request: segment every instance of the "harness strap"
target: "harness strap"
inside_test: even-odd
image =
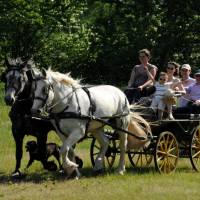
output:
[[[91,119],[92,117],[93,116],[95,111],[96,111],[96,105],[94,101],[91,97],[91,94],[87,87],[82,87],[82,88],[86,93],[89,99],[90,104],[88,114]],[[91,120],[87,120],[89,121],[86,123],[86,131],[85,131],[87,135],[89,125]]]
[[[87,87],[82,87],[82,88],[86,93],[88,96],[90,103],[89,111],[89,115],[93,116],[93,115],[96,110],[96,105],[94,101],[91,97],[90,91],[89,91]]]
[[[77,119],[83,119],[91,121],[91,117],[87,116],[84,115],[84,116],[79,113],[71,112],[64,112],[60,113],[50,113],[49,115],[49,119],[54,119],[55,121],[56,126],[59,132],[63,134],[64,136],[65,134],[61,129],[59,124],[59,120],[62,119],[70,119],[68,118]],[[86,129],[85,133],[87,133],[87,128],[89,121],[86,126]]]
[[[123,116],[126,116],[130,113],[128,112],[111,116],[107,116],[99,118],[96,118],[94,115],[95,109],[96,111],[96,106],[93,100],[92,100],[90,92],[87,87],[82,87],[82,88],[86,93],[88,96],[90,103],[89,111],[89,115],[83,115],[81,114],[80,105],[79,107],[79,111],[78,113],[72,112],[51,113],[49,115],[50,119],[54,119],[57,127],[60,133],[61,132],[64,136],[65,134],[60,128],[59,123],[59,119],[65,119],[70,118],[79,119],[88,120],[86,127],[86,134],[90,122],[91,120],[95,120],[100,122],[106,125],[108,125],[115,129],[126,133],[140,140],[146,140],[146,138],[138,136],[132,133],[114,125],[104,120],[105,119],[110,119],[119,118]],[[74,90],[74,91],[76,95],[78,105],[79,105],[78,96],[77,98],[76,90]],[[125,107],[127,104],[127,99],[125,99]],[[67,107],[63,110],[65,111],[68,107]]]
[[[59,123],[59,119],[58,116],[54,116],[55,123],[58,130],[58,131],[64,135],[66,134],[61,130]]]
[[[71,118],[78,119],[89,120],[89,121],[93,120],[98,121],[106,125],[108,125],[112,127],[114,129],[127,133],[127,134],[132,136],[139,140],[146,140],[146,138],[139,136],[138,136],[135,134],[131,132],[125,130],[112,124],[113,123],[110,123],[102,119],[106,119],[106,117],[98,118],[97,118],[93,116],[82,115],[72,112],[66,112],[64,113],[52,113],[48,116],[52,119],[55,119],[56,123],[56,125],[61,133],[64,134],[59,127],[59,119],[64,119]],[[111,117],[107,117],[107,119],[114,118],[118,118],[115,116]],[[119,117],[123,116],[121,115],[117,116]],[[124,116],[128,114],[129,113],[125,114],[124,115]]]
[[[72,100],[73,94],[74,93],[75,93],[78,104],[79,106],[78,96],[77,98],[76,90],[77,88],[72,87],[72,92],[69,94],[72,94],[70,98],[70,102]],[[69,107],[69,101],[68,103],[65,107],[61,113],[64,113]],[[80,105],[78,108],[79,112],[80,113],[81,113],[80,109]],[[68,98],[69,93],[67,96]],[[66,98],[66,97],[65,96],[65,98]],[[52,106],[52,108],[53,108],[53,107]]]

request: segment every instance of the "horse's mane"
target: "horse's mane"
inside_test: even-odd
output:
[[[71,85],[76,86],[80,85],[80,80],[78,79],[73,79],[70,74],[70,72],[66,74],[61,74],[63,73],[53,71],[50,68],[47,70],[47,74],[51,76],[54,80],[62,84],[67,85]]]

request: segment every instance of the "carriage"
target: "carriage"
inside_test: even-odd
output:
[[[125,153],[124,132],[138,140],[144,141],[150,144],[138,149],[130,148],[126,152],[131,163],[135,167],[148,166],[154,158],[156,169],[162,173],[169,173],[175,170],[179,157],[190,157],[193,168],[198,171],[200,169],[199,165],[200,143],[200,135],[199,116],[194,115],[178,117],[176,120],[167,120],[159,121],[148,119],[152,117],[152,112],[140,112],[143,118],[149,122],[152,134],[150,138],[146,133],[146,138],[143,136],[139,136],[133,132],[128,130],[128,104],[122,93],[116,88],[108,86],[102,86],[94,88],[82,87],[75,82],[78,86],[71,84],[75,81],[69,77],[66,86],[62,83],[67,81],[63,75],[59,81],[55,82],[55,77],[47,80],[46,76],[33,76],[33,71],[31,67],[27,68],[23,62],[18,66],[13,66],[7,71],[18,71],[18,77],[16,78],[17,86],[14,82],[16,74],[13,72],[11,75],[12,82],[11,87],[18,94],[21,88],[16,88],[24,85],[28,85],[28,90],[32,90],[33,104],[29,109],[32,113],[40,111],[42,107],[49,107],[50,112],[55,108],[56,112],[49,115],[49,120],[53,121],[54,129],[58,132],[63,143],[61,150],[63,154],[63,158],[65,166],[70,172],[78,167],[68,159],[68,155],[70,148],[74,144],[83,137],[86,130],[91,130],[96,131],[95,136],[92,140],[90,150],[90,155],[92,164],[97,171],[102,168],[104,158],[106,158],[106,162],[111,169],[117,155],[120,154],[120,160],[118,168],[120,173],[123,173],[125,169],[124,154]],[[91,97],[91,93],[96,96],[96,103],[101,108],[98,114],[106,116],[112,116],[110,120],[108,117],[96,117],[93,115],[94,109],[93,105],[94,103]],[[54,99],[55,92],[59,92],[64,87],[65,91],[69,90],[69,92],[63,96],[53,104],[49,101]],[[71,136],[65,137],[64,129],[66,129],[79,134],[75,137]],[[69,111],[65,112],[72,104],[75,111]],[[106,125],[111,126],[111,129],[101,128]],[[113,119],[118,123],[117,127],[112,123]],[[108,94],[109,98],[101,94],[99,93]],[[11,98],[14,96],[9,94],[7,97]],[[133,107],[132,113],[137,112]],[[62,103],[61,108],[56,105]],[[92,125],[87,122],[95,122]],[[56,78],[59,73],[55,73]],[[27,98],[31,98],[29,93]],[[39,82],[43,85],[38,86]],[[101,145],[100,147],[97,138]],[[20,81],[24,83],[19,84]],[[33,117],[34,120],[38,119]],[[109,101],[112,101],[111,105]]]
[[[154,161],[155,167],[158,172],[163,173],[170,173],[176,170],[177,165],[179,158],[189,158],[192,166],[195,171],[200,171],[200,120],[200,116],[196,114],[184,114],[177,116],[176,115],[177,119],[171,120],[164,120],[158,121],[154,120],[150,122],[153,135],[150,145],[146,148],[141,148],[136,150],[132,149],[127,151],[129,161],[134,168],[139,168],[139,169],[147,167]],[[105,129],[105,135],[110,139],[110,144],[105,157],[107,164],[108,168],[112,168],[117,155],[119,153],[118,144],[118,138],[113,129]],[[90,155],[92,164],[94,164],[95,157],[99,150],[99,146],[96,140],[93,138],[91,143],[90,150]],[[152,118],[153,111],[150,115],[148,111],[148,115],[147,113],[142,116],[147,119]],[[144,108],[148,110],[150,108]]]

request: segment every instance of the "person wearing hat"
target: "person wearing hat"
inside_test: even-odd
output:
[[[180,71],[181,79],[182,84],[186,91],[191,85],[193,85],[196,81],[195,79],[190,77],[191,69],[190,65],[188,64],[183,64]],[[178,101],[178,107],[182,107],[186,106],[188,102],[187,97],[186,95],[182,96],[181,96]]]
[[[192,85],[187,88],[186,93],[188,102],[186,106],[184,107],[177,108],[176,113],[179,114],[188,114],[186,113],[200,114],[200,69],[195,72],[194,77],[196,82]]]

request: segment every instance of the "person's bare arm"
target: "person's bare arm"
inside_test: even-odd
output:
[[[155,82],[155,77],[157,70],[154,68],[153,68],[149,71],[147,66],[145,66],[146,72],[147,70],[148,79],[144,84],[138,87],[139,88],[142,90],[144,88],[152,83],[155,84],[156,80]]]
[[[184,89],[183,85],[181,81],[174,83],[171,85],[171,89],[173,89],[173,90],[178,92],[182,94],[182,95],[186,94],[185,87]]]

